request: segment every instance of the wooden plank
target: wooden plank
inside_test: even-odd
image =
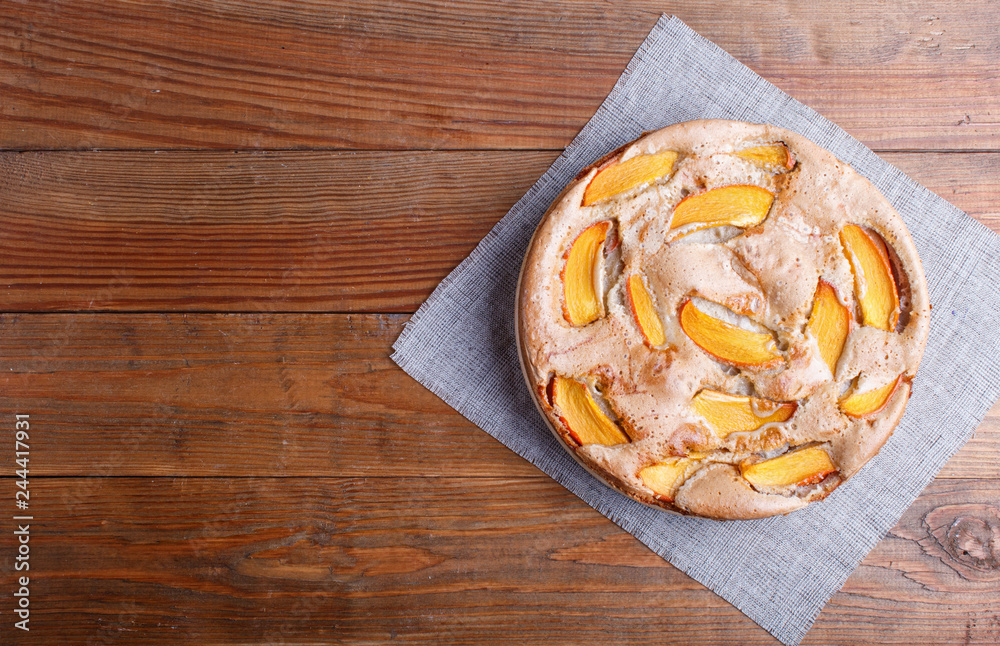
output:
[[[538,471],[467,421],[402,372],[388,357],[406,317],[389,315],[261,314],[0,314],[0,418],[29,413],[38,433],[32,440],[37,475],[320,476],[381,477],[426,476],[532,476]],[[1000,478],[1000,409],[997,405],[972,441],[948,463],[941,476],[952,478]],[[0,470],[12,471],[14,452],[0,452]]]
[[[556,156],[552,153],[396,153],[199,153],[95,152],[0,154],[0,271],[4,310],[105,309],[279,311],[413,311],[540,176]]]
[[[114,152],[0,153],[0,292],[4,311],[96,310],[325,311],[413,311],[554,161],[552,152],[397,152],[341,153],[303,151],[267,153],[199,152]],[[928,154],[892,153],[886,159],[1000,232],[1000,191],[995,180],[1000,166],[1000,154]]]
[[[930,485],[904,514],[897,524],[866,558],[823,612],[805,643],[861,643],[874,641],[880,644],[932,643],[937,644],[1000,644],[1000,561],[995,538],[1000,529],[999,480],[946,481],[938,479]],[[904,605],[905,620],[891,617],[901,601]],[[946,607],[947,619],[935,616]]]
[[[1000,187],[996,181],[988,178],[996,178],[1000,172],[1000,155],[990,153],[966,155],[961,154],[911,153],[882,153],[881,157],[901,170],[916,181],[981,222],[995,232],[1000,233]],[[982,180],[976,180],[976,176],[981,176]]]
[[[772,638],[729,605],[663,561],[555,483],[540,477],[519,479],[443,479],[409,478],[350,479],[46,478],[33,480],[30,556],[31,639],[15,643],[168,643],[172,644],[301,643],[440,643],[607,644],[608,638],[638,644],[775,644]],[[998,570],[995,560],[976,570],[946,534],[952,524],[1000,531],[1000,480],[932,484],[827,606],[804,644],[853,643],[878,631],[880,644],[995,643],[1000,636]],[[15,538],[7,520],[0,536],[4,590],[13,590]],[[984,543],[972,537],[959,542],[970,551],[982,550]]]
[[[736,3],[642,1],[607,5],[566,0],[496,4],[479,0],[430,4],[418,1],[315,3],[246,0],[208,4],[194,0],[134,3],[123,0],[44,1],[0,4],[1,149],[106,148],[427,148],[562,149],[596,110],[661,12],[673,13],[759,73],[867,143],[879,149],[1000,149],[1000,85],[995,64],[1000,54],[1000,17],[989,0],[878,4],[855,0],[831,5],[804,2],[793,5],[757,0]]]
[[[387,356],[406,319],[390,315],[343,316],[275,314],[231,315],[0,315],[0,336],[4,348],[0,362],[0,412],[28,414],[39,433],[32,438],[38,475],[351,475],[532,475],[536,470],[464,419],[395,366]],[[13,452],[0,453],[0,463],[13,470]]]

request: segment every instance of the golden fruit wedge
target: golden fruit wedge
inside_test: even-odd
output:
[[[681,458],[674,460],[655,464],[642,468],[638,475],[645,485],[656,493],[659,498],[671,502],[677,489],[696,469],[697,461],[693,459]]]
[[[603,300],[600,296],[600,276],[602,271],[603,247],[611,225],[610,221],[603,221],[590,226],[576,238],[566,256],[566,260],[562,273],[564,297],[564,316],[573,326],[584,326],[605,315]]]
[[[855,278],[855,292],[858,298],[864,324],[888,331],[895,330],[899,315],[899,300],[888,254],[881,239],[876,240],[873,236],[859,226],[847,225],[840,231],[840,239],[850,262]]]
[[[774,339],[772,335],[748,331],[711,316],[697,309],[693,302],[688,299],[682,307],[680,313],[680,325],[689,338],[701,348],[718,359],[738,366],[747,367],[767,368],[777,366],[783,362],[783,357],[774,350]]]
[[[676,229],[689,224],[700,223],[710,226],[729,225],[745,228],[757,225],[766,218],[774,198],[773,194],[766,189],[751,185],[732,185],[713,189],[686,197],[675,207],[671,222],[670,229]]]
[[[627,286],[632,313],[645,339],[650,346],[656,347],[664,344],[666,340],[662,323],[655,310],[652,299],[645,286],[641,275],[633,274],[628,279]]]
[[[860,393],[851,392],[848,396],[840,401],[840,408],[846,414],[853,417],[863,417],[877,413],[885,407],[897,389],[902,379],[902,374],[891,382],[883,386]]]
[[[669,151],[664,153],[636,156],[598,172],[584,191],[583,205],[588,206],[600,201],[614,196],[641,184],[648,183],[667,175],[672,171],[678,156],[677,152]]]
[[[735,152],[736,155],[772,172],[779,172],[792,169],[796,163],[788,147],[781,142],[751,147]]]
[[[817,483],[830,474],[838,470],[825,450],[817,445],[789,452],[777,457],[753,464],[740,464],[741,473],[746,480],[756,487],[770,487],[799,486]]]
[[[555,376],[553,381],[552,400],[562,421],[575,441],[582,445],[591,444],[613,445],[630,442],[628,437],[623,432],[597,405],[585,384],[570,378]]]
[[[851,317],[849,309],[841,304],[833,287],[830,283],[820,279],[815,293],[813,310],[808,322],[808,329],[817,340],[821,356],[833,375],[836,371],[836,366],[838,362],[851,327]]]
[[[724,438],[735,432],[753,432],[766,424],[788,421],[798,408],[795,402],[777,402],[765,399],[733,395],[712,390],[704,389],[694,397],[691,404],[693,409],[705,418],[709,426],[719,437]]]

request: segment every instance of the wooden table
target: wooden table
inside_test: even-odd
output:
[[[388,360],[389,349],[410,314],[549,165],[599,105],[660,13],[673,13],[771,81],[836,122],[905,172],[1000,232],[1000,10],[992,2],[684,2],[376,2],[37,0],[0,3],[0,409],[2,484],[0,641],[4,644],[373,644],[774,644],[771,636],[431,396]],[[995,407],[970,443],[959,452],[827,605],[804,643],[1000,643],[1000,407]],[[17,511],[16,414],[29,416],[30,507]],[[19,576],[30,575],[30,633],[14,629]],[[28,571],[16,572],[19,542],[14,514],[30,514]]]

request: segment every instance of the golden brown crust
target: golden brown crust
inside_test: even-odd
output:
[[[919,258],[902,220],[876,188],[845,164],[797,134],[770,126],[718,120],[683,123],[650,133],[594,162],[566,187],[540,222],[526,255],[517,294],[519,356],[536,403],[556,437],[582,465],[617,490],[641,502],[680,513],[727,519],[754,518],[789,512],[824,497],[877,453],[901,418],[926,340],[930,308]],[[900,303],[899,324],[889,332],[861,324],[854,277],[837,232],[849,223],[877,233],[887,245]],[[681,304],[692,297],[709,307],[730,308],[733,325],[774,334],[783,359],[776,368],[720,361],[692,342],[676,321]],[[616,250],[606,259],[602,292],[604,316],[586,326],[574,327],[563,317],[562,269],[570,244],[584,228],[603,220],[614,222]],[[722,186],[756,185],[776,195],[765,220],[748,228],[718,227],[691,234],[669,230],[673,208],[686,196]],[[553,375],[597,380],[599,405],[627,432],[632,442],[614,446],[578,445],[555,412],[545,390]],[[792,419],[724,437],[715,436],[689,402],[703,388],[799,404]],[[745,481],[736,465],[809,445],[822,445],[840,471],[813,485],[756,488]],[[598,172],[636,156],[669,151],[680,153],[672,174],[585,207],[582,193]],[[834,372],[827,368],[806,325],[819,279],[830,284],[854,320]],[[622,289],[625,276],[641,272],[664,328],[666,343],[652,348],[636,325],[636,315]],[[670,495],[656,494],[639,476],[640,469],[681,455],[692,456],[699,468]],[[842,414],[838,404],[846,390],[870,390],[903,374],[902,383],[881,412],[858,420]],[[742,149],[777,142],[785,144],[795,161],[792,169],[766,169],[736,154]]]
[[[626,144],[606,154],[580,171],[574,179],[574,181],[578,181],[589,174],[592,171],[600,171],[618,160],[619,157],[630,144]]]

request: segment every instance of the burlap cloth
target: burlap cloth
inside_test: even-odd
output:
[[[955,451],[968,440],[1000,392],[1000,238],[949,203],[920,186],[828,120],[776,88],[678,20],[663,15],[639,49],[607,99],[564,153],[419,309],[396,342],[393,358],[402,368],[472,422],[521,455],[677,567],[724,598],[787,645],[799,643],[821,609]],[[876,458],[825,501],[787,516],[758,521],[722,522],[682,517],[648,508],[610,490],[586,473],[556,442],[538,414],[522,378],[515,349],[513,308],[515,285],[524,252],[539,219],[563,187],[583,166],[647,131],[678,122],[703,118],[722,118],[773,124],[802,134],[853,166],[885,194],[904,218],[924,263],[933,310],[929,341],[904,419]]]

